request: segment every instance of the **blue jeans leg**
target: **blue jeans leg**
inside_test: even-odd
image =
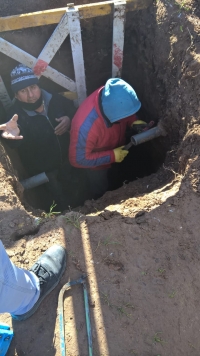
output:
[[[40,294],[40,290],[39,281],[36,275],[32,272],[17,267],[11,262],[0,239],[0,313],[6,313],[6,312],[19,315],[23,314],[30,310],[37,301]]]

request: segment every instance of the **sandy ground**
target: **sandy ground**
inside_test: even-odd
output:
[[[24,208],[23,193],[11,164],[2,146],[0,146],[0,236],[12,261],[20,267],[29,268],[41,254],[52,244],[59,243],[66,247],[68,254],[67,268],[59,285],[46,299],[33,317],[24,322],[13,322],[8,314],[1,315],[1,320],[13,326],[15,336],[7,356],[47,356],[60,356],[58,316],[57,307],[59,290],[67,281],[79,278],[84,273],[88,273],[87,283],[90,296],[90,306],[94,352],[94,356],[200,356],[200,279],[199,274],[200,258],[199,225],[200,163],[199,152],[200,140],[199,117],[199,77],[200,70],[199,47],[199,38],[200,28],[198,3],[194,1],[170,2],[158,1],[148,13],[156,13],[157,25],[163,28],[155,30],[156,41],[163,38],[163,45],[157,60],[158,66],[153,73],[160,97],[165,95],[162,85],[168,85],[169,91],[167,102],[163,103],[163,114],[165,106],[165,123],[171,140],[171,145],[164,164],[156,173],[128,184],[113,192],[108,192],[98,201],[88,201],[77,211],[56,217],[43,214],[40,226],[36,225],[35,216],[41,216],[41,212]],[[65,311],[65,331],[68,356],[87,356],[88,352],[82,288],[77,286],[66,293],[64,305]],[[171,51],[165,51],[165,39],[169,28],[175,32],[170,35]],[[162,99],[158,106],[158,114],[161,115]],[[164,57],[169,66],[161,67]],[[175,39],[179,30],[180,44]],[[144,42],[144,48],[149,46]]]

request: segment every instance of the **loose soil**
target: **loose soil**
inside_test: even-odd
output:
[[[59,285],[46,299],[33,317],[24,322],[13,322],[8,314],[1,315],[1,321],[11,324],[16,334],[7,355],[51,356],[60,355],[57,303],[59,290],[66,282],[79,278],[83,273],[87,273],[94,351],[94,356],[170,356],[199,356],[200,352],[200,280],[199,275],[200,259],[199,224],[200,206],[199,202],[200,186],[200,160],[199,156],[200,138],[199,120],[200,116],[199,98],[200,90],[199,80],[200,70],[200,8],[197,1],[167,1],[159,0],[148,9],[128,14],[127,21],[123,78],[129,81],[136,89],[143,104],[144,110],[143,115],[160,118],[168,133],[167,151],[164,163],[157,172],[128,184],[124,183],[120,189],[107,193],[98,201],[86,201],[84,206],[58,217],[45,215],[39,210],[32,209],[24,199],[23,191],[12,163],[1,144],[0,149],[0,190],[1,194],[0,217],[1,238],[12,261],[19,267],[30,268],[37,258],[51,245],[56,243],[65,246],[68,252],[68,261],[67,268]],[[80,286],[76,286],[65,294],[64,308],[65,320],[65,332],[68,355],[75,356],[84,356],[88,355],[83,298],[83,292]],[[28,8],[30,2],[18,1],[23,11],[36,11],[36,8]],[[4,1],[4,14],[11,15],[11,7],[5,8],[12,2]],[[109,73],[105,70],[102,75],[97,72],[97,85]],[[103,65],[106,56],[104,51],[100,53],[99,62]],[[57,1],[52,7],[64,5]],[[96,84],[93,78],[91,89]],[[36,217],[42,218],[39,225]],[[89,35],[93,28],[90,23]],[[89,63],[87,58],[86,69]]]

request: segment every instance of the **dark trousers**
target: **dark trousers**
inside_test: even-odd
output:
[[[54,170],[54,171],[46,173],[47,176],[49,180],[49,182],[45,184],[46,188],[52,196],[52,198],[56,204],[56,211],[62,211],[68,208],[68,204],[69,205],[66,197],[65,196],[62,184],[60,180],[59,179],[59,170]]]
[[[95,170],[87,169],[87,174],[89,181],[91,194],[91,198],[96,199],[100,198],[108,189],[108,176],[107,178],[108,169]]]
[[[45,184],[47,189],[51,194],[53,199],[57,205],[55,211],[62,211],[70,207],[72,208],[83,204],[86,199],[89,199],[88,191],[87,187],[88,185],[87,181],[87,177],[85,173],[85,170],[76,168],[70,165],[69,161],[66,161],[60,168],[51,172],[47,172],[46,174],[49,178],[49,182]]]

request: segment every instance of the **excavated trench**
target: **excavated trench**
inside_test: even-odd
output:
[[[110,170],[108,171],[109,191],[115,190],[124,185],[139,178],[145,177],[157,172],[157,171],[164,161],[168,145],[168,139],[161,137],[137,146],[132,146],[129,151],[129,154],[123,162],[119,164],[113,164]],[[91,198],[89,184],[86,176],[84,170],[77,170],[79,169],[73,171],[73,179],[70,186],[68,186],[71,204],[69,208],[76,208],[76,207],[84,204],[84,201]],[[45,184],[29,190],[24,190],[24,203],[26,207],[26,203],[36,209],[43,209],[48,212],[53,200],[53,198],[46,188]],[[11,160],[14,164],[15,169],[20,180],[28,176],[24,169],[22,167],[18,156],[6,147],[9,152]],[[79,185],[74,185],[74,181],[78,181]],[[127,135],[127,144],[130,139]]]

